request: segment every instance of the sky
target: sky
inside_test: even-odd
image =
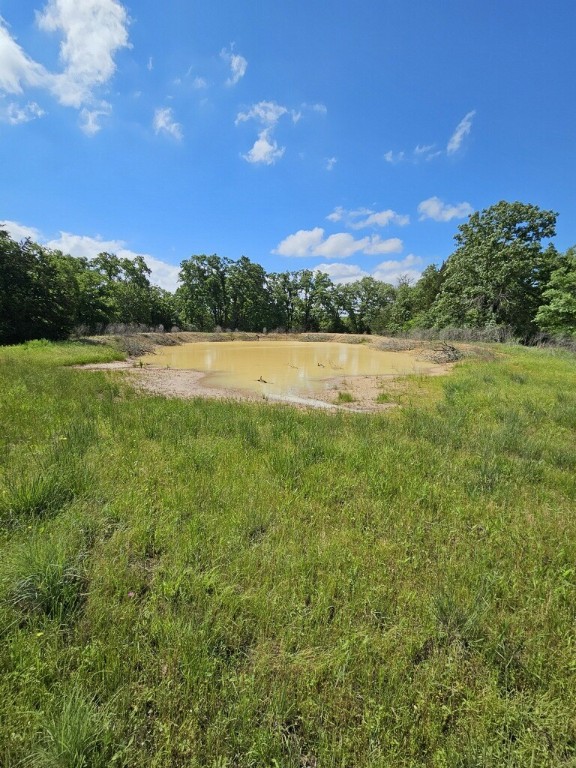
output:
[[[370,275],[393,284],[402,276],[415,281],[427,264],[441,264],[454,249],[454,234],[471,213],[504,200],[529,203],[558,212],[556,246],[562,251],[576,243],[576,3],[572,0],[466,0],[322,0],[19,0],[0,0],[0,223],[16,239],[28,238],[73,255],[91,257],[102,251],[146,257],[153,283],[174,291],[181,261],[195,254],[216,254],[235,260],[244,255],[270,271],[320,269],[340,283]]]

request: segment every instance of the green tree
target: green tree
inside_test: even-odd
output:
[[[227,294],[230,306],[228,311],[230,328],[246,331],[260,331],[269,324],[270,316],[270,298],[268,290],[266,273],[262,266],[252,262],[243,255],[239,260],[230,264],[227,273]]]
[[[355,333],[375,332],[379,324],[379,319],[383,311],[394,299],[395,291],[392,285],[377,280],[372,277],[365,277],[360,280],[340,286],[342,301],[342,306],[347,316],[349,330]]]
[[[59,339],[67,336],[75,324],[79,295],[78,286],[70,260],[59,252],[44,248],[28,239],[20,243],[13,240],[6,231],[0,231],[0,343],[11,344],[36,338]]]
[[[178,299],[186,322],[191,324],[201,330],[212,330],[215,326],[228,327],[229,315],[228,277],[231,261],[214,254],[209,256],[203,255],[195,255],[181,263],[180,277],[181,285],[178,291]]]
[[[411,328],[427,328],[433,326],[433,319],[430,311],[440,292],[444,281],[444,265],[440,268],[433,264],[425,268],[419,280],[414,286],[412,294],[412,317],[408,323]]]
[[[398,280],[397,284],[393,289],[391,300],[386,305],[378,314],[373,324],[377,333],[398,333],[408,330],[414,313],[415,293],[415,288],[407,276],[401,276]]]
[[[543,250],[541,240],[555,236],[556,213],[528,204],[502,201],[486,210],[472,214],[467,222],[461,225],[455,238],[458,247],[445,264],[445,277],[440,293],[432,309],[432,316],[436,327],[455,326],[465,327],[508,326],[519,336],[526,337],[535,330],[534,318],[541,303],[542,295],[555,261],[554,248]]]
[[[298,298],[298,282],[297,273],[293,272],[269,273],[267,281],[270,293],[272,321],[271,326],[275,328],[283,328],[287,331],[292,330],[294,326],[296,310]]]
[[[576,336],[576,245],[567,250],[565,254],[559,258],[556,266],[542,295],[544,302],[539,308],[536,317],[536,323],[541,330],[554,334]]]

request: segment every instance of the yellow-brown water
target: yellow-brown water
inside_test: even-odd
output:
[[[202,371],[206,373],[203,384],[210,387],[242,389],[269,395],[310,394],[328,389],[333,386],[335,378],[346,376],[409,374],[422,369],[422,363],[418,363],[413,356],[405,352],[379,351],[360,344],[259,340],[261,341],[204,342],[157,348],[156,353],[142,358],[144,363],[156,366]]]

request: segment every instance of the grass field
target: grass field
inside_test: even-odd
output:
[[[62,365],[114,358],[118,354],[104,346],[35,343],[0,350],[0,765],[69,768],[116,766],[167,768],[320,768],[576,766],[576,355],[501,345],[493,354],[460,362],[449,377],[409,380],[400,407],[375,415],[297,411],[289,407],[198,400],[181,401],[137,394],[126,387],[119,374],[79,371]]]

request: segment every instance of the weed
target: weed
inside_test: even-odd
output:
[[[59,696],[52,706],[40,735],[40,744],[30,756],[29,763],[36,768],[104,768],[110,765],[112,743],[110,718],[104,709],[98,706],[95,698],[87,697],[77,686]]]
[[[42,614],[63,624],[72,620],[85,599],[86,582],[78,557],[72,558],[66,553],[62,545],[48,538],[37,536],[30,541],[23,544],[12,553],[5,577],[7,584],[7,598],[13,607],[30,616]]]
[[[351,393],[346,391],[339,391],[338,394],[337,401],[340,403],[351,403],[355,401],[355,399]]]
[[[28,521],[29,519],[53,516],[63,509],[73,499],[74,491],[58,473],[56,468],[30,477],[24,477],[8,482],[7,488],[0,502],[0,521],[9,526]]]

